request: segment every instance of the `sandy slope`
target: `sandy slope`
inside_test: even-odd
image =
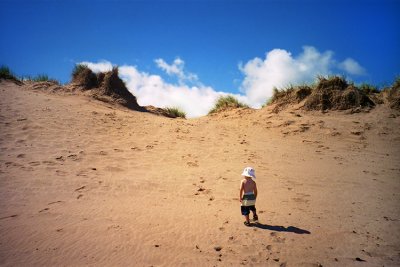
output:
[[[346,114],[342,112],[314,113],[292,109],[274,115],[269,109],[256,111],[242,110],[191,120],[171,119],[110,106],[83,96],[64,96],[34,91],[4,81],[0,85],[0,138],[0,265],[11,266],[235,266],[346,266],[400,266],[400,114],[381,105],[369,113]],[[257,203],[261,223],[248,228],[243,225],[238,198],[241,170],[252,165],[256,170],[259,195]]]

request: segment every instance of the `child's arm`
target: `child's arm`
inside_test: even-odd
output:
[[[254,187],[254,194],[257,199],[258,190],[257,192],[257,186],[255,182]]]
[[[241,181],[240,190],[240,196],[239,199],[241,203],[242,201],[242,197],[244,190],[244,185],[243,181]]]

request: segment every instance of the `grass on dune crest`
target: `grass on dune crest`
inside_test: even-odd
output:
[[[211,114],[222,111],[234,108],[248,108],[249,106],[238,101],[234,96],[228,95],[226,96],[222,96],[218,98],[214,106],[209,112],[209,114]]]
[[[177,107],[169,107],[165,108],[165,111],[168,116],[172,118],[186,118],[186,113]]]
[[[18,80],[14,74],[8,66],[3,65],[1,66],[0,67],[0,79],[4,79],[15,80],[17,81]]]

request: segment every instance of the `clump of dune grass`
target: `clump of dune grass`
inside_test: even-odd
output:
[[[226,96],[222,96],[218,98],[214,106],[209,112],[209,114],[210,114],[226,110],[230,109],[239,108],[248,108],[249,106],[238,101],[234,96],[228,95]]]
[[[377,86],[372,85],[367,83],[364,83],[360,85],[359,84],[358,89],[362,91],[366,94],[373,94],[378,93],[380,92]]]
[[[30,79],[33,81],[36,82],[49,82],[57,84],[61,84],[55,79],[51,78],[46,74],[40,74]]]
[[[81,73],[87,69],[89,69],[87,65],[83,64],[76,64],[74,67],[73,71],[72,72],[72,78],[74,78],[78,77]]]
[[[279,90],[278,88],[274,87],[272,97],[268,99],[266,103],[262,106],[264,107],[273,104],[277,104],[277,109],[281,109],[287,105],[293,103],[298,103],[300,102],[310,95],[313,89],[312,87],[313,85],[309,86],[309,85],[304,84],[302,85],[294,86],[292,85],[288,85],[288,86],[284,88]]]
[[[44,74],[40,74],[31,79],[34,81],[38,82],[42,82],[49,81],[50,79],[48,75]]]
[[[400,88],[400,75],[396,77],[394,83],[393,82],[392,88]]]
[[[359,108],[370,108],[376,105],[368,96],[367,93],[355,86],[353,82],[348,82],[343,76],[327,76],[329,77],[318,76],[318,82],[315,88],[307,99],[304,106],[308,110],[343,110]]]
[[[400,76],[397,76],[393,84],[388,90],[388,94],[387,99],[389,103],[389,106],[394,109],[400,110]]]
[[[176,107],[168,107],[166,108],[165,109],[165,113],[168,117],[175,118],[186,118],[186,113],[180,109]]]
[[[317,83],[317,88],[323,90],[345,90],[348,86],[352,84],[347,81],[345,77],[336,75],[330,76],[325,77],[321,75],[317,77],[318,82]]]
[[[17,81],[20,79],[17,79],[15,75],[13,73],[8,66],[2,65],[0,68],[0,79],[5,79]]]
[[[72,82],[73,82],[81,86],[85,89],[90,89],[98,86],[98,82],[96,74],[94,74],[92,70],[86,65],[82,64],[76,64],[72,72]]]
[[[21,76],[21,80],[23,81],[34,82],[50,82],[55,84],[60,85],[60,82],[58,80],[51,78],[46,74],[38,74],[37,76],[33,76],[33,77],[29,75],[25,76]]]
[[[278,112],[287,106],[293,104],[298,104],[304,100],[304,104],[303,108],[307,110],[342,110],[351,109],[370,108],[374,107],[376,103],[381,103],[382,101],[378,94],[380,92],[377,87],[369,84],[363,84],[358,87],[351,81],[347,81],[345,77],[339,76],[318,76],[315,84],[308,85],[306,84],[294,86],[290,85],[280,90],[276,88],[273,89],[272,97],[268,100],[264,106],[271,104],[275,104],[272,112]]]

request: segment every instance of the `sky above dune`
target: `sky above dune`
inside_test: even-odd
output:
[[[253,107],[258,108],[271,96],[273,87],[281,88],[288,85],[314,81],[317,75],[342,75],[358,83],[366,82],[381,86],[389,85],[400,72],[400,23],[397,15],[400,11],[400,2],[384,0],[378,1],[311,1],[252,1],[222,1],[189,1],[67,1],[55,0],[41,1],[1,0],[0,20],[3,27],[0,45],[0,63],[8,66],[18,75],[35,75],[44,73],[64,83],[69,81],[73,66],[78,63],[88,64],[94,71],[103,71],[120,65],[120,75],[141,105],[176,106],[188,113],[189,117],[205,115],[220,95],[231,94]]]

